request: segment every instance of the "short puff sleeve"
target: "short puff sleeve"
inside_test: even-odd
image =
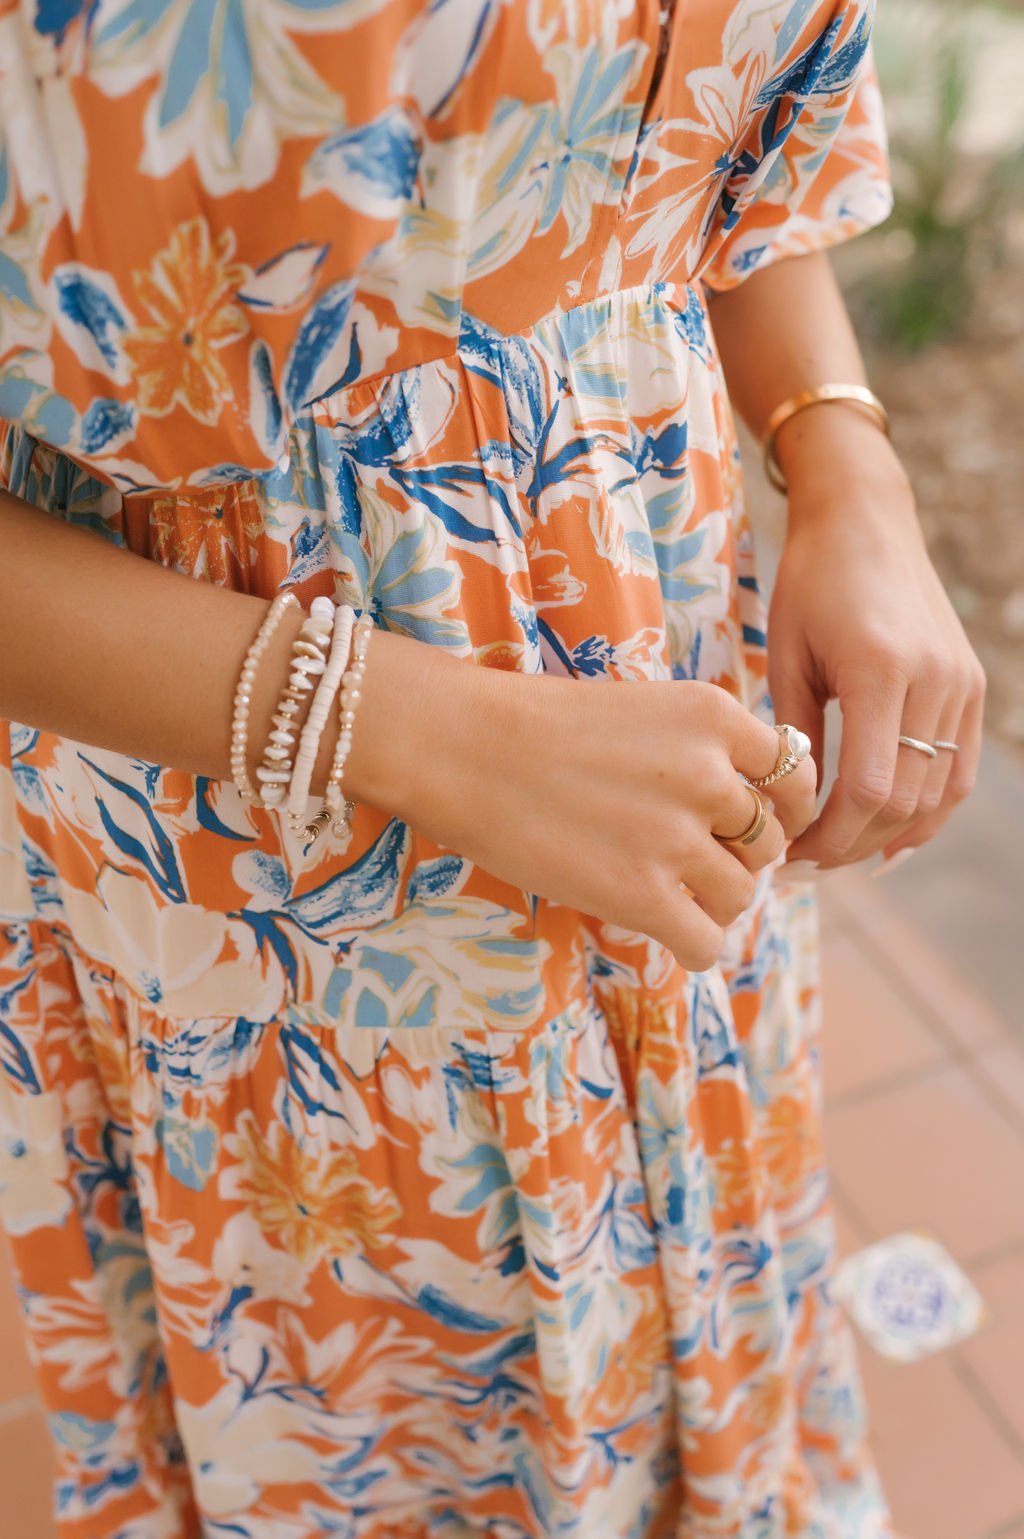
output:
[[[883,108],[872,52],[867,49],[852,81],[840,79],[834,88],[814,91],[796,114],[775,153],[767,156],[720,226],[719,239],[709,244],[710,258],[699,275],[710,289],[717,291],[734,287],[755,271],[781,259],[828,248],[883,223],[891,211],[892,199]]]

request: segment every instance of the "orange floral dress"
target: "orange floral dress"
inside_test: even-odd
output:
[[[350,849],[298,847],[276,813],[246,806],[233,787],[9,723],[0,724],[0,1189],[22,1306],[58,1452],[57,1510],[61,1539],[727,1539],[884,1539],[890,1528],[865,1444],[852,1345],[829,1291],[834,1245],[820,1135],[816,938],[811,896],[767,875],[713,970],[688,976],[661,945],[507,885],[398,820],[360,806]],[[291,0],[0,0],[0,401],[3,483],[17,496],[196,579],[259,594],[333,595],[370,610],[376,623],[477,665],[605,681],[710,679],[765,716],[764,628],[730,413],[705,298],[771,262],[851,236],[888,212],[884,142],[869,56],[870,0]]]

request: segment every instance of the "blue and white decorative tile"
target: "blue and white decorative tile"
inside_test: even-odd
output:
[[[867,1340],[885,1357],[909,1362],[942,1350],[974,1333],[984,1319],[984,1301],[960,1267],[938,1242],[923,1234],[907,1232],[893,1235],[848,1257],[837,1270],[835,1285],[837,1295]]]

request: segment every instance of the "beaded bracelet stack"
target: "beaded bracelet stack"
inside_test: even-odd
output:
[[[273,716],[273,726],[253,783],[247,769],[249,713],[258,665],[286,608],[297,603],[293,594],[283,594],[274,599],[245,658],[234,700],[231,743],[231,772],[242,797],[258,807],[284,807],[291,830],[312,844],[333,820],[333,831],[345,849],[349,841],[354,804],[344,797],[341,785],[364,675],[366,653],[373,624],[371,616],[325,598],[315,598],[293,644],[289,678]],[[313,816],[309,816],[310,785],[324,730],[340,688],[341,721],[324,798]]]

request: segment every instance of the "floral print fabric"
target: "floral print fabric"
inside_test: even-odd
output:
[[[510,887],[396,820],[360,806],[349,851],[300,848],[274,812],[248,809],[233,788],[7,723],[0,738],[0,1189],[26,1317],[58,1450],[61,1539],[345,1538],[880,1539],[890,1531],[864,1440],[851,1344],[829,1294],[833,1239],[820,1141],[816,953],[811,898],[767,876],[717,968],[688,977],[660,945]],[[0,409],[7,417],[2,479],[20,497],[194,578],[257,593],[331,594],[370,609],[377,623],[480,665],[568,674],[584,686],[705,678],[765,714],[763,613],[705,291],[738,283],[761,264],[849,236],[886,214],[884,150],[868,49],[870,5],[796,0],[620,5],[332,0],[95,0],[80,7],[28,0],[0,13]]]

